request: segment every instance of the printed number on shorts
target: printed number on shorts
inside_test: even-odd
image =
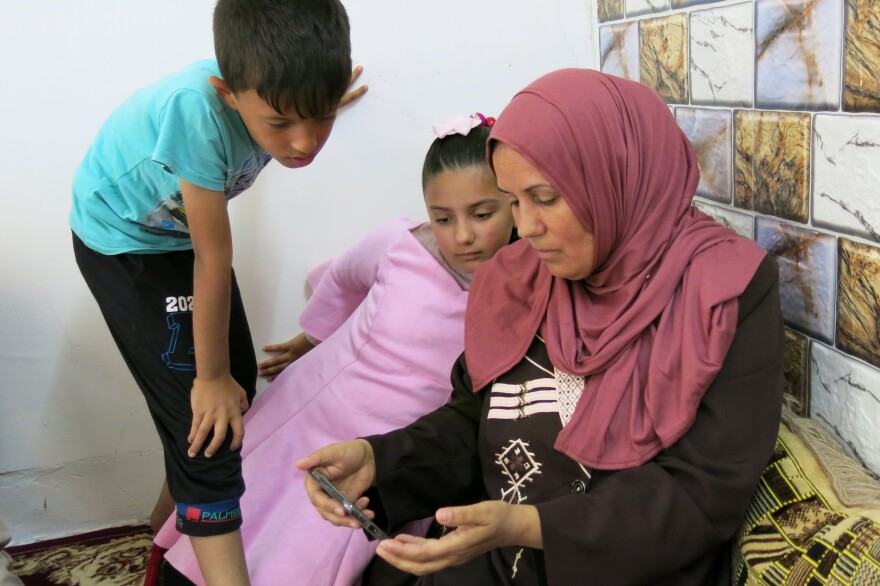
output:
[[[170,338],[167,351],[163,353],[162,358],[167,367],[174,370],[191,371],[196,370],[192,315],[193,301],[193,296],[166,297],[167,324],[170,334]]]
[[[166,297],[166,312],[170,313],[179,312],[187,312],[193,310],[193,296],[181,296],[177,297]]]

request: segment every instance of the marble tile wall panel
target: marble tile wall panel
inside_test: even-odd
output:
[[[880,368],[880,248],[840,238],[838,249],[838,268],[837,347]]]
[[[785,393],[795,402],[792,406],[797,414],[804,417],[809,416],[809,403],[810,395],[808,382],[810,369],[809,358],[809,338],[787,328],[785,332],[786,343],[784,359]]]
[[[835,237],[760,216],[756,217],[756,242],[776,258],[780,272],[780,297],[783,315],[786,325],[828,343],[832,342],[834,331],[835,300],[837,276],[836,265],[837,254]]]
[[[598,0],[599,22],[621,21],[599,27],[601,71],[643,82],[663,96],[698,155],[702,176],[694,206],[773,253],[780,266],[780,293],[786,325],[785,392],[801,401],[801,413],[820,421],[848,450],[880,476],[880,311],[880,116],[820,113],[825,110],[880,114],[880,0]],[[724,110],[688,106],[755,108],[772,111],[736,110]],[[836,233],[831,235],[788,222],[813,225]],[[836,234],[850,234],[879,245],[865,244]],[[720,162],[733,159],[732,168]],[[802,114],[783,111],[806,110]]]
[[[675,117],[679,126],[691,141],[698,159],[701,175],[701,179],[697,189],[697,196],[728,204],[732,201],[732,155],[733,133],[732,113],[728,110],[719,110],[679,107],[675,109]]]
[[[627,16],[635,16],[644,14],[657,13],[670,9],[670,0],[625,0],[626,9],[625,7]]]
[[[599,26],[600,48],[600,68],[602,72],[635,81],[639,81],[639,64],[640,60],[638,22],[631,22]]]
[[[741,106],[752,106],[754,93],[754,51],[753,6],[751,2],[718,8],[690,12],[690,68],[691,102],[695,104]]]
[[[681,13],[667,17],[640,20],[640,81],[655,90],[669,103],[688,103],[688,75],[687,71],[688,55],[688,47],[687,14]]]
[[[713,205],[698,200],[694,200],[694,205],[699,209],[714,219],[719,223],[733,230],[738,234],[749,239],[754,239],[754,217],[748,214]]]
[[[624,0],[597,0],[597,9],[599,22],[603,22],[620,19],[624,17]]]
[[[880,112],[880,8],[875,0],[846,0],[846,25],[843,108],[848,111],[859,112]]]
[[[817,225],[880,242],[880,149],[880,118],[871,116],[823,115],[815,116],[814,122],[815,128],[813,144],[813,221]]]
[[[832,110],[839,108],[841,88],[841,70],[843,35],[843,0],[756,0],[756,106],[762,108]]]
[[[671,0],[671,7],[674,9],[682,8],[690,6],[705,4],[713,2],[717,2],[719,0]]]
[[[880,371],[820,344],[813,343],[811,347],[811,398],[810,417],[818,422],[837,438],[843,447],[855,458],[876,475],[880,475],[880,427],[877,423],[880,419]]]
[[[735,179],[734,200],[735,206],[803,223],[807,223],[810,179],[810,153],[811,119],[809,114],[752,111],[748,110],[737,110],[734,117],[735,133]]]

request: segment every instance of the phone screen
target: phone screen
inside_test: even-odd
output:
[[[328,495],[338,502],[348,514],[355,518],[369,535],[378,540],[388,539],[388,535],[371,520],[346,497],[320,472],[317,469],[313,468],[308,470],[308,472]]]

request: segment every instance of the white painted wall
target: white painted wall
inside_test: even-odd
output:
[[[211,20],[213,0],[130,2],[99,0],[24,2],[0,0],[0,175],[5,185],[0,195],[0,394],[0,515],[12,528],[16,544],[146,519],[163,477],[158,440],[140,394],[130,377],[74,263],[67,223],[72,173],[106,115],[137,88],[212,53]],[[291,171],[272,163],[252,189],[231,204],[236,244],[235,263],[256,344],[281,340],[295,333],[297,315],[304,304],[303,285],[306,268],[345,248],[378,222],[401,213],[424,218],[419,181],[422,157],[432,138],[429,125],[449,115],[479,110],[489,115],[498,113],[515,91],[546,71],[567,66],[594,67],[595,10],[590,0],[485,0],[481,2],[409,0],[348,1],[355,61],[367,67],[363,78],[372,88],[362,101],[342,115],[326,148],[310,169]]]

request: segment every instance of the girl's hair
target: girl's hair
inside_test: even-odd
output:
[[[422,184],[423,190],[430,180],[444,171],[460,169],[477,166],[489,168],[487,159],[486,144],[492,128],[485,126],[476,126],[465,136],[458,133],[435,139],[429,149],[424,162],[422,173]]]

